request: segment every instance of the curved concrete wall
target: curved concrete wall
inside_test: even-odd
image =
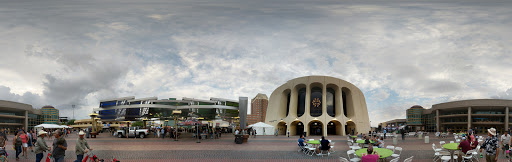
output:
[[[277,128],[280,134],[285,134],[282,132],[290,131],[290,135],[294,135],[297,133],[295,129],[304,125],[304,131],[310,134],[309,128],[309,124],[316,121],[321,123],[322,131],[323,136],[327,136],[328,123],[332,121],[334,124],[328,127],[332,128],[336,128],[336,135],[345,135],[352,132],[348,129],[345,133],[345,127],[349,124],[355,124],[355,128],[354,132],[366,133],[370,130],[370,126],[367,108],[364,95],[361,90],[349,82],[336,78],[325,76],[307,76],[291,80],[277,88],[270,96],[266,116],[265,123],[272,125]],[[322,110],[322,114],[317,117],[310,116],[311,104],[311,91],[314,86],[322,89],[322,97],[321,102]],[[335,113],[334,117],[327,114],[327,87],[334,90]],[[306,88],[305,109],[304,113],[301,117],[297,113],[299,89]],[[346,107],[344,107],[342,96],[343,91],[346,95]],[[288,104],[288,93],[290,93],[290,100]],[[347,115],[344,114],[344,108],[347,112]],[[287,104],[289,109],[287,115]]]

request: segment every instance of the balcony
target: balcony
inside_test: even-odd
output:
[[[470,116],[475,117],[505,117],[505,114],[473,114]]]
[[[444,118],[455,117],[466,117],[469,115],[467,114],[452,114],[448,115],[439,115],[440,118]]]
[[[23,119],[26,117],[24,116],[10,115],[0,114],[0,118],[12,118]]]
[[[504,122],[494,121],[488,121],[484,122],[481,121],[477,122],[472,122],[472,124],[487,125],[498,125],[502,124],[500,125],[504,124]]]
[[[439,124],[443,125],[444,124],[445,125],[450,124],[455,125],[462,124],[466,124],[467,126],[468,122],[443,122]]]

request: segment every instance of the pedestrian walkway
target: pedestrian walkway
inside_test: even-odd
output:
[[[107,133],[103,133],[95,138],[89,138],[87,141],[99,158],[111,159],[113,156],[123,162],[138,162],[142,160],[150,162],[155,161],[167,161],[171,159],[174,161],[240,161],[242,158],[245,161],[269,161],[273,160],[284,161],[314,161],[318,160],[327,161],[337,161],[338,156],[346,157],[346,151],[349,149],[346,143],[346,137],[342,136],[329,136],[326,138],[335,142],[335,152],[329,156],[321,157],[304,155],[303,153],[297,152],[297,142],[298,136],[293,136],[289,137],[283,136],[259,136],[256,138],[249,138],[248,143],[240,144],[235,144],[233,134],[222,134],[222,139],[213,139],[201,140],[201,143],[196,143],[197,139],[191,137],[185,136],[176,141],[170,138],[153,138],[152,136],[143,139],[137,138],[119,138],[111,136]],[[407,157],[414,156],[414,161],[423,162],[432,161],[433,152],[431,142],[438,144],[440,140],[447,140],[445,139],[430,138],[430,144],[426,144],[421,140],[416,137],[407,137],[405,141],[398,140],[398,146],[403,148],[402,157]],[[72,162],[76,158],[74,149],[77,135],[72,134],[66,137],[68,144],[68,150],[66,151],[65,162]],[[7,145],[10,161],[15,161],[14,157],[15,153],[12,149],[12,134]],[[21,158],[20,161],[35,161],[35,154],[29,151],[28,159]],[[384,142],[388,145],[393,143],[392,138],[387,138]],[[320,139],[320,136],[308,136],[307,139]],[[47,144],[51,145],[51,140],[47,140]],[[499,160],[505,160],[501,155]]]

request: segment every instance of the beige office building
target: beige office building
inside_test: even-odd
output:
[[[289,131],[291,135],[298,135],[307,132],[307,135],[343,135],[361,132],[361,133],[370,131],[370,124],[364,95],[360,89],[348,82],[337,78],[325,76],[306,76],[291,80],[277,88],[271,95],[269,101],[265,121],[266,123],[274,126],[280,135],[284,135]]]

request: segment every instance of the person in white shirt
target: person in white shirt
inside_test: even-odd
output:
[[[238,129],[235,131],[235,135],[238,135],[239,134],[239,130]]]
[[[502,148],[503,153],[505,154],[507,158],[508,158],[508,154],[506,154],[505,153],[509,148],[509,144],[511,137],[506,130],[503,135],[501,137],[500,141]]]

